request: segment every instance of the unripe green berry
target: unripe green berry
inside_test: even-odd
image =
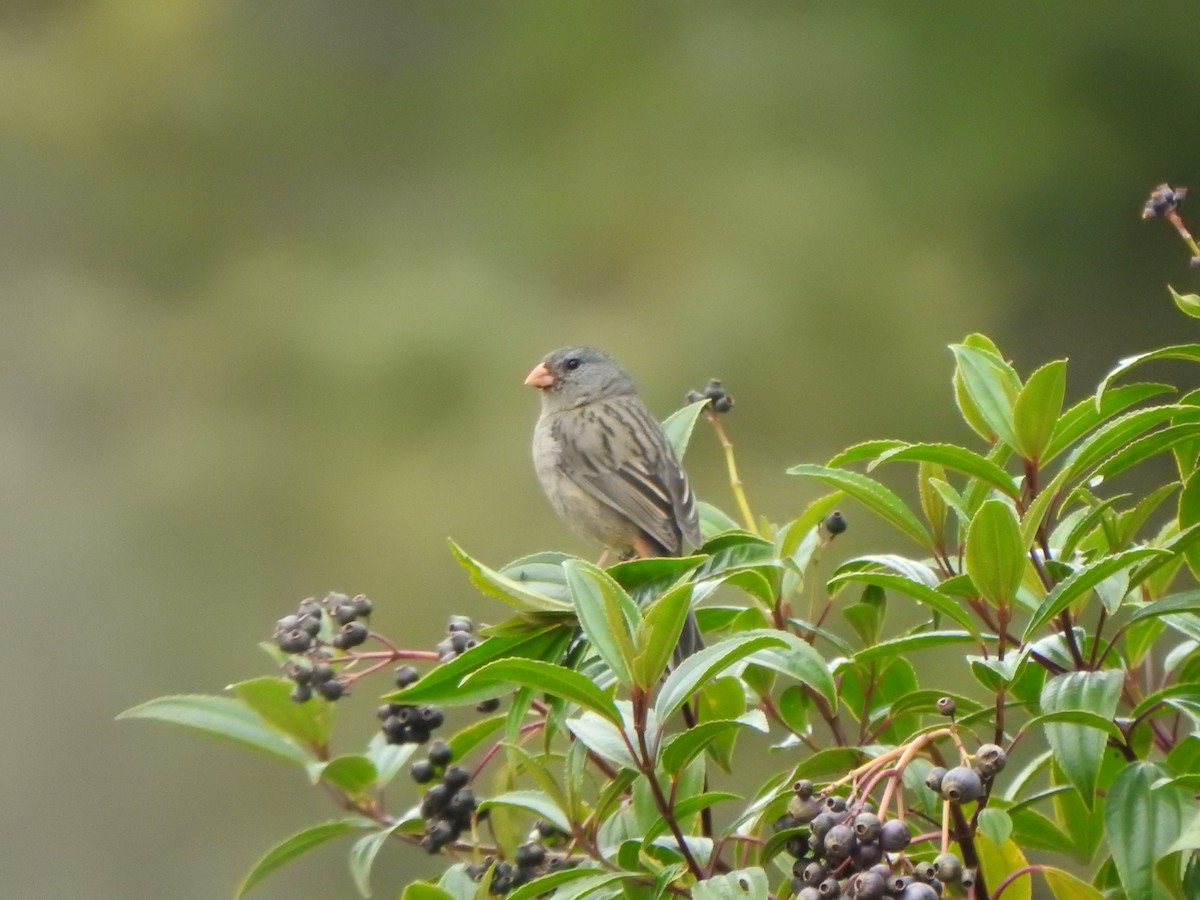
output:
[[[940,881],[948,883],[956,882],[961,878],[963,869],[961,861],[958,856],[952,853],[947,852],[938,855],[933,862],[936,876]]]

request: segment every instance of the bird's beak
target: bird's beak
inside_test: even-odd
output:
[[[525,385],[542,389],[549,388],[555,384],[555,379],[545,362],[541,362],[529,373],[524,382]]]

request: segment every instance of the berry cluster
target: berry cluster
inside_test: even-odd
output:
[[[927,774],[924,785],[947,800],[959,803],[967,803],[978,799],[983,795],[986,785],[1005,767],[1007,760],[1006,752],[996,744],[982,744],[972,759],[970,766],[958,766],[948,770],[942,767],[933,767]]]
[[[709,406],[715,413],[727,413],[732,409],[734,402],[733,398],[726,391],[721,381],[717,379],[711,379],[702,391],[690,390],[686,396],[687,402],[693,403],[705,400],[709,400]]]
[[[478,803],[469,785],[471,774],[462,766],[452,765],[453,751],[445,741],[438,740],[431,744],[428,757],[414,762],[409,773],[418,784],[427,784],[439,776],[438,781],[428,788],[422,798],[420,810],[424,820],[425,832],[420,845],[431,854],[437,853],[446,845],[458,839],[463,831],[470,828]]]
[[[545,844],[554,842],[563,836],[560,831],[547,823],[538,822],[530,840],[517,847],[512,862],[490,860],[466,866],[466,874],[478,883],[491,868],[492,872],[489,891],[494,895],[504,895],[513,889],[541,875],[573,867],[576,863],[567,856],[548,854]]]
[[[1155,187],[1145,204],[1142,213],[1142,219],[1148,219],[1163,216],[1175,211],[1187,196],[1188,191],[1186,187],[1173,188],[1166,182]]]
[[[975,877],[954,853],[942,852],[931,861],[913,861],[902,856],[888,857],[907,849],[912,838],[909,826],[900,818],[880,819],[871,803],[817,792],[810,780],[797,781],[785,815],[775,822],[776,831],[807,826],[808,833],[790,837],[785,850],[796,858],[793,867],[792,889],[796,900],[821,900],[843,896],[857,900],[935,900],[943,895],[943,885],[956,883],[968,889]],[[987,785],[1006,765],[1006,752],[995,744],[983,744],[968,764],[949,769],[931,768],[925,784],[947,801],[958,804],[972,802],[983,796]],[[954,715],[953,698],[942,698],[938,705],[943,714]]]
[[[381,727],[387,741],[392,744],[423,744],[429,741],[432,732],[444,723],[444,715],[441,709],[433,706],[422,706],[389,702],[382,705],[377,709],[377,716],[381,722]],[[395,671],[395,684],[404,689],[418,681],[420,676],[412,665],[401,665]],[[438,741],[432,747],[445,746],[444,742]],[[432,760],[434,753],[432,748],[429,756]],[[432,770],[426,782],[433,777]],[[449,762],[448,758],[439,766]]]
[[[475,626],[470,618],[458,615],[452,615],[449,620],[447,627],[447,637],[437,644],[438,660],[443,663],[452,661],[459,655],[476,646],[479,642],[474,633]]]
[[[331,702],[347,694],[347,682],[337,677],[333,668],[327,661],[334,656],[333,650],[347,650],[366,642],[370,630],[359,620],[371,616],[372,602],[362,594],[352,598],[341,593],[331,593],[322,599],[308,598],[300,603],[295,613],[287,615],[277,621],[273,636],[276,646],[291,657],[284,666],[284,672],[295,684],[291,697],[297,702],[307,702],[315,692]]]

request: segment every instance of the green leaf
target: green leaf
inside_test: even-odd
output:
[[[1200,295],[1194,294],[1179,294],[1172,286],[1168,285],[1168,290],[1173,300],[1180,311],[1194,318],[1200,318]]]
[[[747,632],[725,640],[688,657],[669,675],[659,692],[654,711],[659,722],[664,722],[704,684],[716,677],[729,667],[759,650],[771,647],[787,646],[788,642],[778,633],[761,633]]]
[[[757,635],[772,638],[783,644],[778,649],[769,647],[755,651],[749,661],[787,676],[810,687],[827,702],[831,710],[836,710],[838,705],[836,687],[827,662],[811,645],[796,635],[772,629],[758,632],[743,632],[739,637]]]
[[[1176,424],[1144,435],[1127,444],[1094,469],[1088,476],[1088,481],[1092,482],[1097,478],[1109,478],[1147,459],[1171,449],[1184,442],[1193,440],[1200,436],[1200,423]]]
[[[691,609],[691,598],[694,584],[685,583],[665,594],[646,608],[641,624],[636,635],[636,654],[632,665],[634,680],[643,690],[648,691],[658,682],[671,659]]]
[[[565,626],[550,626],[534,632],[490,637],[460,655],[450,662],[437,666],[412,685],[384,696],[386,701],[410,704],[471,705],[495,695],[495,687],[484,684],[468,691],[460,685],[468,675],[495,660],[506,658],[526,658],[556,661],[574,632],[573,628]]]
[[[980,860],[985,882],[989,887],[999,885],[1006,877],[1027,867],[1028,862],[1020,847],[1011,839],[1000,845],[994,844],[985,834],[978,834],[976,841],[976,847]],[[1003,895],[1003,900],[1032,900],[1031,874],[1027,873],[1010,882]]]
[[[1100,404],[1111,383],[1134,368],[1151,361],[1167,359],[1176,359],[1194,362],[1200,362],[1200,344],[1187,344],[1163,348],[1125,358],[1102,380],[1096,391],[1096,403]]]
[[[1022,582],[1027,561],[1016,513],[1009,504],[994,498],[986,501],[972,519],[968,532],[965,553],[967,571],[978,592],[995,607],[1010,607]]]
[[[414,881],[404,888],[404,892],[401,896],[401,900],[456,900],[453,895],[440,888],[436,884],[432,884],[422,881]]]
[[[1144,400],[1176,390],[1170,385],[1147,383],[1128,385],[1106,391],[1098,409],[1094,397],[1088,397],[1073,406],[1060,417],[1052,438],[1041,460],[1044,465],[1084,435],[1100,424],[1121,411]]]
[[[1021,389],[1019,379],[1009,365],[997,354],[965,344],[949,346],[955,356],[957,365],[955,377],[960,380],[975,410],[986,424],[988,430],[1007,445],[1015,449],[1018,445],[1013,423],[1013,406]]]
[[[828,583],[828,589],[833,592],[836,586],[848,582],[858,582],[872,584],[904,594],[960,625],[978,640],[982,640],[977,626],[970,612],[962,607],[952,598],[924,584],[902,576],[876,571],[852,571],[834,576]]]
[[[744,799],[740,795],[728,792],[706,792],[688,798],[675,804],[673,811],[675,820],[683,820],[721,802]],[[669,829],[670,825],[666,819],[659,818],[646,833],[643,843],[647,844],[652,842]]]
[[[1084,478],[1111,455],[1119,452],[1140,436],[1189,408],[1179,405],[1166,405],[1136,410],[1111,420],[1093,432],[1074,449],[1064,462],[1060,475],[1064,476],[1064,484]]]
[[[301,766],[306,766],[313,761],[313,755],[292,739],[266,723],[260,716],[237,700],[225,697],[206,695],[176,695],[157,698],[118,714],[117,719],[152,719],[191,728],[226,739]]]
[[[237,890],[235,897],[240,898],[267,876],[285,864],[318,846],[338,837],[360,831],[373,829],[375,824],[368,819],[356,817],[333,821],[310,827],[288,838],[270,850],[254,865]]]
[[[676,775],[709,744],[724,734],[736,731],[748,726],[764,732],[769,730],[764,714],[759,710],[752,710],[744,716],[734,719],[707,721],[671,736],[664,745],[660,758],[661,765],[666,772]]]
[[[500,574],[506,578],[520,583],[527,589],[547,596],[566,604],[570,604],[570,596],[561,564],[572,557],[568,554],[555,551],[544,551],[517,559],[507,564],[500,570]]]
[[[1129,618],[1128,625],[1146,619],[1156,619],[1166,615],[1189,612],[1200,613],[1200,590],[1192,590],[1171,595],[1156,601],[1137,607],[1135,612]]]
[[[369,876],[378,852],[400,826],[399,822],[397,825],[370,833],[359,838],[350,849],[348,865],[351,876],[360,895],[364,897],[371,897]],[[408,900],[451,900],[450,895],[445,891],[435,886],[418,882],[407,886],[402,896]]]
[[[810,534],[828,514],[836,509],[845,497],[842,491],[835,491],[819,498],[810,503],[803,513],[780,530],[775,543],[777,556],[783,559],[793,558]]]
[[[381,731],[376,731],[369,742],[366,755],[376,769],[376,783],[380,788],[386,787],[403,768],[408,761],[416,752],[418,745],[414,744],[397,745],[389,743]],[[461,753],[456,752],[455,756],[460,757]]]
[[[1105,813],[1105,821],[1112,857],[1127,897],[1149,898],[1159,896],[1154,877],[1154,867],[1159,858],[1167,853],[1181,831],[1182,811],[1175,792],[1170,789],[1155,791],[1154,784],[1164,774],[1153,762],[1132,762],[1121,769],[1109,790]]]
[[[769,884],[767,874],[762,868],[756,868],[743,869],[710,878],[695,884],[691,889],[693,900],[769,900]]]
[[[658,557],[633,559],[612,565],[605,570],[630,596],[639,606],[643,606],[676,585],[683,577],[706,561],[706,557],[702,555],[685,557]]]
[[[1022,735],[1034,729],[1046,726],[1052,723],[1064,723],[1083,726],[1103,732],[1109,736],[1119,739],[1123,737],[1122,731],[1111,718],[1097,713],[1081,709],[1061,709],[1056,711],[1044,713],[1033,717],[1023,723],[1017,733]]]
[[[710,406],[710,401],[706,399],[685,406],[670,415],[662,424],[663,430],[669,442],[677,457],[682,460],[686,451],[695,423],[706,407]]]
[[[616,581],[601,569],[582,560],[569,560],[564,566],[579,621],[586,637],[620,683],[628,689],[632,683],[631,665],[635,656],[632,632],[640,626],[640,615],[634,603]]]
[[[453,896],[439,886],[423,882],[412,882],[406,886],[402,896],[402,900],[454,900]]]
[[[1104,894],[1096,888],[1064,870],[1051,866],[1042,864],[1039,869],[1052,893],[1055,900],[1104,900]]]
[[[872,645],[854,655],[855,662],[861,663],[897,657],[903,657],[915,651],[953,644],[968,643],[977,643],[977,637],[969,632],[963,631],[930,631],[904,636]]]
[[[884,462],[897,461],[912,461],[939,464],[983,481],[1006,495],[1015,499],[1020,496],[1020,492],[1011,476],[994,462],[967,449],[947,443],[920,443],[885,450],[868,468],[868,472]]]
[[[351,797],[360,797],[377,784],[378,774],[374,763],[364,755],[341,755],[315,769],[313,775],[319,775],[320,780],[335,787]]]
[[[738,530],[741,526],[738,522],[714,505],[702,500],[698,500],[697,507],[702,536],[705,541],[730,531]]]
[[[633,873],[599,873],[594,869],[582,868],[565,869],[549,873],[524,884],[506,895],[506,900],[533,900],[546,894],[557,898],[561,897],[562,892],[554,890],[572,882],[581,882],[588,892],[598,892],[610,885],[636,877]]]
[[[566,724],[568,729],[593,752],[620,768],[638,769],[638,763],[631,753],[622,729],[605,719],[591,712],[585,712],[582,716],[567,720]]]
[[[1057,763],[1088,809],[1092,810],[1107,737],[1106,732],[1088,725],[1061,723],[1047,723],[1044,730]],[[1118,669],[1098,672],[1073,672],[1050,678],[1045,683],[1040,702],[1043,712],[1051,713],[1075,710],[1091,713],[1111,722],[1116,712],[1125,675]]]
[[[495,661],[480,668],[463,679],[462,686],[465,690],[477,687],[480,682],[491,684],[505,683],[529,687],[541,692],[561,697],[584,708],[595,712],[614,722],[620,722],[620,715],[610,696],[595,685],[593,681],[578,672],[561,665],[538,660],[509,658]]]
[[[1031,375],[1017,397],[1013,410],[1013,420],[1018,450],[1023,458],[1039,462],[1049,443],[1060,416],[1065,393],[1066,375],[1066,360],[1056,360],[1042,366]]]
[[[1178,523],[1181,530],[1200,524],[1200,470],[1190,475],[1185,482],[1178,501]],[[1192,544],[1184,554],[1185,560],[1194,577],[1200,578],[1200,547]]]
[[[980,831],[984,834],[996,845],[1003,845],[1011,836],[1013,829],[1012,820],[1006,812],[997,808],[989,807],[980,811],[978,818],[978,824]]]
[[[787,470],[788,474],[812,477],[851,496],[877,515],[897,528],[923,548],[930,548],[932,543],[930,535],[918,518],[896,494],[875,480],[856,472],[807,464],[792,467]]]
[[[746,688],[743,680],[729,675],[713,679],[702,686],[696,697],[696,718],[701,722],[741,718],[746,712]],[[714,737],[707,747],[708,756],[724,771],[730,772],[733,764],[733,754],[737,736],[737,731],[726,731]]]
[[[1045,597],[1027,625],[1022,638],[1024,643],[1033,640],[1039,630],[1061,612],[1066,609],[1106,578],[1141,561],[1166,554],[1165,551],[1153,548],[1137,548],[1106,556],[1077,570],[1053,588]]]
[[[315,749],[325,747],[329,738],[331,709],[329,703],[313,701],[298,703],[291,699],[290,695],[294,685],[289,679],[265,676],[230,685],[228,689],[244,704],[255,711],[263,720],[299,742]]]
[[[506,716],[500,714],[482,719],[462,729],[447,741],[453,753],[454,759],[461,759],[472,751],[503,726]]]
[[[493,570],[468,555],[464,550],[451,540],[450,544],[452,552],[460,564],[468,573],[471,582],[484,594],[512,605],[522,612],[568,616],[573,612],[570,604],[534,589],[527,584]]]
[[[572,833],[572,826],[565,812],[549,797],[541,791],[527,790],[516,790],[503,793],[483,801],[479,805],[480,810],[498,807],[521,809],[547,821],[555,827],[567,833]]]

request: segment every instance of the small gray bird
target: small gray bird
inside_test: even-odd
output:
[[[530,373],[524,383],[541,390],[541,413],[534,430],[533,455],[537,475],[554,509],[575,533],[624,557],[678,556],[701,543],[695,499],[675,453],[662,428],[638,396],[630,378],[610,356],[592,347],[571,347],[550,352]],[[694,618],[690,613],[674,656],[676,664],[704,646]]]

